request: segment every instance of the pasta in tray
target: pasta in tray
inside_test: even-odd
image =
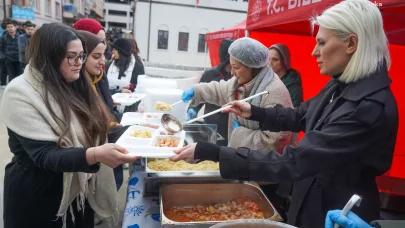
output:
[[[150,132],[146,130],[135,130],[131,135],[132,137],[141,138],[152,138],[151,132]]]
[[[199,163],[195,164],[190,164],[184,161],[173,162],[168,159],[155,159],[151,160],[148,160],[147,166],[148,164],[149,169],[157,171],[218,171],[219,169],[219,163],[211,161],[203,161]]]
[[[157,101],[154,108],[155,110],[164,111],[172,111],[172,109],[171,105],[160,101]]]

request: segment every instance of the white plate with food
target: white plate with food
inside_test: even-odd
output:
[[[128,106],[132,105],[141,100],[144,98],[145,98],[146,94],[130,93],[117,93],[111,96],[114,102],[119,103],[119,104],[124,106]]]
[[[116,144],[121,146],[127,149],[131,155],[150,158],[169,158],[175,156],[174,150],[182,148],[184,144],[185,132],[183,131],[173,135],[168,135],[162,128],[156,129],[147,127],[139,126],[130,126],[118,140]]]

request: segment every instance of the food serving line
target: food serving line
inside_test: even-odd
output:
[[[175,104],[181,96],[181,91],[148,91],[144,95],[119,95],[120,99],[124,100],[125,104],[129,105],[142,99],[144,113],[124,113],[121,124],[130,126],[116,143],[126,148],[130,153],[143,158],[135,163],[129,179],[126,205],[123,217],[123,228],[132,228],[145,227],[149,228],[168,227],[211,227],[226,220],[249,219],[265,219],[269,221],[282,221],[280,216],[256,183],[222,179],[219,172],[219,164],[208,161],[193,165],[182,162],[170,162],[168,158],[174,156],[173,150],[198,141],[204,141],[216,143],[217,138],[216,125],[201,124],[195,123],[181,126],[182,130],[176,133],[171,133],[162,121],[163,114],[168,114],[179,122],[185,122],[187,105],[179,103],[169,108],[164,104]],[[283,223],[273,227],[292,227]],[[129,96],[126,101],[124,96]],[[128,102],[131,98],[133,102]]]

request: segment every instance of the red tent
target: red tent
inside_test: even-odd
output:
[[[244,21],[230,28],[224,30],[208,33],[206,35],[206,40],[210,56],[211,64],[211,66],[217,66],[220,62],[218,54],[219,44],[220,46],[221,41],[228,38],[237,39],[245,36],[246,24],[246,20],[244,20]]]
[[[247,30],[249,30],[249,36],[261,42],[267,46],[277,43],[284,43],[290,48],[292,61],[292,67],[298,70],[302,76],[304,92],[304,98],[307,99],[317,94],[330,77],[320,76],[319,70],[311,53],[315,45],[315,39],[311,34],[311,27],[308,19],[316,14],[321,14],[323,10],[341,1],[342,0],[329,0],[325,1],[317,0],[250,0],[247,21]],[[390,42],[390,50],[392,61],[392,65],[389,74],[393,81],[392,88],[398,103],[399,109],[399,113],[405,113],[405,91],[403,87],[405,80],[403,76],[403,71],[401,57],[405,51],[405,0],[380,0],[378,1],[370,1],[370,4],[376,4],[380,9],[383,15],[384,25],[386,31]],[[402,165],[405,165],[405,121],[401,121],[400,124],[394,159],[391,170],[386,174],[392,177],[405,179],[405,170]]]

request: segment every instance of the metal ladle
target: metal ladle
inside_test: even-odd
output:
[[[204,118],[212,115],[232,107],[230,104],[219,109],[196,118],[188,121],[182,124],[177,118],[172,115],[168,114],[164,114],[161,119],[161,123],[164,129],[171,133],[175,133],[179,132],[183,130],[183,126],[195,122]],[[270,93],[268,91],[264,91],[260,93],[246,98],[239,101],[247,101],[259,96],[266,94],[265,97]]]

